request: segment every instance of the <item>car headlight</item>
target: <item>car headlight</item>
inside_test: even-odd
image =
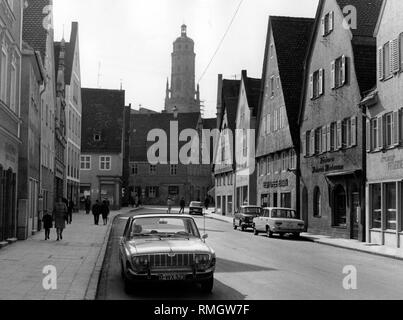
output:
[[[196,254],[195,257],[195,263],[197,266],[199,270],[204,270],[215,265],[215,256],[210,254]]]
[[[138,270],[139,269],[143,269],[147,268],[148,264],[149,264],[149,260],[148,256],[133,256],[132,259],[133,266]]]

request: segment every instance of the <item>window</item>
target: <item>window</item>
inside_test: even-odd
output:
[[[303,133],[302,138],[302,153],[304,157],[306,157],[310,156],[311,147],[310,142],[310,131],[306,131],[308,132]]]
[[[371,190],[372,208],[372,212],[371,227],[374,229],[381,229],[382,227],[382,201],[381,184],[375,184],[370,186]]]
[[[16,105],[17,93],[16,88],[17,84],[16,69],[16,59],[14,55],[12,59],[10,78],[10,87],[11,85],[10,92],[10,107],[12,111],[16,112],[17,107]]]
[[[314,217],[318,217],[317,218],[321,217],[321,195],[319,187],[316,187],[314,191],[313,208],[314,208],[313,213]]]
[[[101,140],[101,135],[99,134],[94,134],[94,141],[96,142],[100,142]]]
[[[310,77],[310,84],[311,100],[316,99],[323,95],[324,93],[324,89],[323,91],[324,85],[324,69],[320,69],[311,74]]]
[[[279,156],[280,155],[276,154],[274,156],[274,173],[277,174],[279,173]]]
[[[277,110],[274,110],[274,124],[273,129],[275,133],[278,129],[278,114]]]
[[[101,156],[100,159],[100,170],[103,171],[110,171],[111,169],[111,157],[109,156]]]
[[[289,166],[289,161],[288,154],[287,152],[283,152],[282,155],[282,171],[285,172],[288,170]]]
[[[370,121],[370,138],[368,142],[369,144],[370,142],[371,149],[369,150],[377,150],[379,146],[378,141],[378,119],[375,118]]]
[[[319,128],[315,130],[315,136],[314,154],[318,154],[321,153],[321,149],[322,133],[322,128]]]
[[[81,170],[91,170],[91,156],[81,156],[81,164],[80,166]]]
[[[341,87],[346,84],[347,66],[347,59],[344,55],[333,61],[331,65],[332,83],[332,89],[335,89]]]
[[[331,152],[336,150],[337,142],[337,123],[331,123],[330,128],[330,150]]]
[[[154,165],[150,165],[149,169],[150,175],[155,175],[157,170],[157,167]]]
[[[385,215],[386,213],[385,220],[385,228],[388,230],[392,230],[396,231],[397,227],[397,205],[396,201],[397,193],[396,183],[389,183],[385,184],[385,196],[386,204],[385,202],[386,207],[385,208],[386,210]]]
[[[176,176],[177,174],[178,166],[176,165],[171,165],[170,168],[170,175],[172,176]]]
[[[334,27],[334,13],[335,12],[331,11],[324,16],[321,21],[322,27],[322,36],[326,37],[327,36],[333,31]]]
[[[400,54],[399,55],[400,67],[400,71],[403,72],[403,32],[402,32],[399,37],[399,50]]]
[[[291,202],[292,202],[292,198],[291,193],[282,193],[281,196],[281,207],[284,208],[290,208],[292,207]]]
[[[393,144],[392,138],[393,136],[393,114],[391,113],[384,115],[384,121],[385,135],[384,139],[385,143],[385,147],[391,147]]]
[[[154,199],[158,197],[158,187],[149,187],[148,197],[152,199]]]
[[[267,175],[271,175],[273,172],[273,160],[272,156],[269,156],[267,162]]]
[[[0,71],[1,75],[0,90],[0,99],[5,103],[6,103],[7,97],[7,78],[8,66],[7,62],[8,58],[8,47],[4,39],[3,41],[1,53],[1,67]]]
[[[248,153],[247,135],[247,131],[245,130],[243,130],[243,157],[247,157]]]
[[[388,41],[383,47],[383,79],[387,79],[392,75],[391,72],[391,51],[390,44]]]
[[[131,174],[133,175],[137,175],[138,173],[138,164],[132,164],[131,167]]]
[[[297,162],[296,153],[294,149],[293,148],[290,152],[290,169],[291,169],[295,170],[297,167]]]

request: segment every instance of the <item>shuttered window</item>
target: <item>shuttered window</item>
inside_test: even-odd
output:
[[[337,150],[343,149],[342,148],[342,121],[338,121],[337,124]]]
[[[324,69],[320,69],[311,74],[310,77],[310,93],[311,99],[315,99],[319,97],[324,94]]]
[[[316,149],[315,142],[315,130],[311,130],[310,135],[310,155],[313,156],[315,155],[315,147]]]
[[[386,79],[390,77],[391,75],[391,57],[390,42],[389,42],[385,44],[383,48],[383,78]]]
[[[384,122],[385,128],[384,126],[385,138],[384,136],[385,143],[385,147],[387,148],[392,146],[393,144],[393,113],[389,113],[384,116]]]
[[[327,36],[333,31],[334,27],[334,11],[331,11],[322,17],[321,22],[322,32],[322,36]]]
[[[358,128],[357,117],[353,116],[355,117],[352,117],[350,122],[351,126],[351,133],[350,137],[351,137],[350,143],[350,147],[354,147],[357,146],[357,130]]]
[[[323,127],[322,128],[322,134],[321,151],[322,153],[326,153],[327,151],[327,127],[325,126]]]
[[[393,73],[398,73],[400,69],[400,61],[399,44],[399,40],[398,38],[391,41],[391,68]]]
[[[399,46],[400,50],[399,48],[400,54],[399,53],[400,60],[399,58],[400,62],[400,71],[403,72],[403,32],[402,32],[399,37]]]
[[[379,47],[381,48],[378,48],[378,78],[379,80],[383,80],[384,79],[383,62],[383,47]]]
[[[378,150],[382,150],[384,147],[384,137],[383,130],[384,126],[383,121],[383,117],[381,116],[377,118],[378,122]]]

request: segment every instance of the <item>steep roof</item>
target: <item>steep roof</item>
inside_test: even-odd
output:
[[[178,117],[176,120],[173,113],[142,114],[135,114],[131,113],[131,128],[133,131],[131,135],[131,140],[130,161],[141,162],[148,162],[147,155],[148,148],[152,146],[155,142],[148,142],[147,137],[149,132],[155,129],[159,129],[166,133],[168,140],[168,145],[170,140],[170,122],[178,120],[178,125],[179,133],[186,129],[196,129],[198,125],[200,117],[200,113],[178,113]],[[181,141],[179,144],[179,149],[186,143]],[[168,161],[170,157],[169,146],[168,146]]]
[[[117,90],[94,89],[86,88],[82,88],[82,143],[81,147],[83,153],[87,152],[96,153],[122,153],[123,117],[125,102],[125,91]],[[94,134],[101,134],[101,141],[98,142],[94,141]]]
[[[285,101],[285,105],[292,135],[294,143],[298,141],[299,131],[293,129],[297,128],[300,105],[300,101],[303,85],[303,79],[304,71],[303,67],[314,22],[315,19],[307,18],[270,16],[269,21],[269,27],[272,31],[275,45],[282,88]],[[263,79],[266,79],[267,56],[269,50],[270,42],[268,37],[266,45],[265,60]]]
[[[222,95],[222,112],[223,116],[227,111],[228,123],[228,127],[234,132],[236,125],[236,116],[239,96],[240,90],[241,80],[223,80]],[[223,117],[222,117],[219,130],[222,127]]]
[[[49,13],[46,13],[52,9],[47,10],[52,4],[52,0],[26,0],[26,6],[23,13],[23,29],[22,36],[23,40],[27,42],[33,49],[40,52],[42,60],[45,61],[46,51],[47,30],[43,26],[44,22]]]
[[[73,71],[74,55],[76,49],[76,45],[78,33],[78,23],[73,21],[71,30],[70,41],[65,43],[65,84],[70,86]],[[55,54],[55,69],[57,75],[59,63],[60,42],[54,42]]]
[[[246,71],[242,71],[243,76],[243,80],[245,85],[245,89],[249,107],[252,111],[252,116],[257,116],[258,108],[261,95],[262,87],[262,83],[261,79],[251,78],[246,76]]]

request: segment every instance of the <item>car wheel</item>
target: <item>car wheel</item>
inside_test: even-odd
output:
[[[294,238],[299,239],[300,237],[300,233],[295,233],[293,234]]]
[[[210,279],[202,281],[200,284],[201,284],[201,290],[203,293],[208,294],[212,293],[212,292],[214,285],[214,277],[211,277]]]
[[[270,228],[267,228],[267,235],[269,238],[273,238],[273,234],[274,235],[272,231],[271,232]]]

